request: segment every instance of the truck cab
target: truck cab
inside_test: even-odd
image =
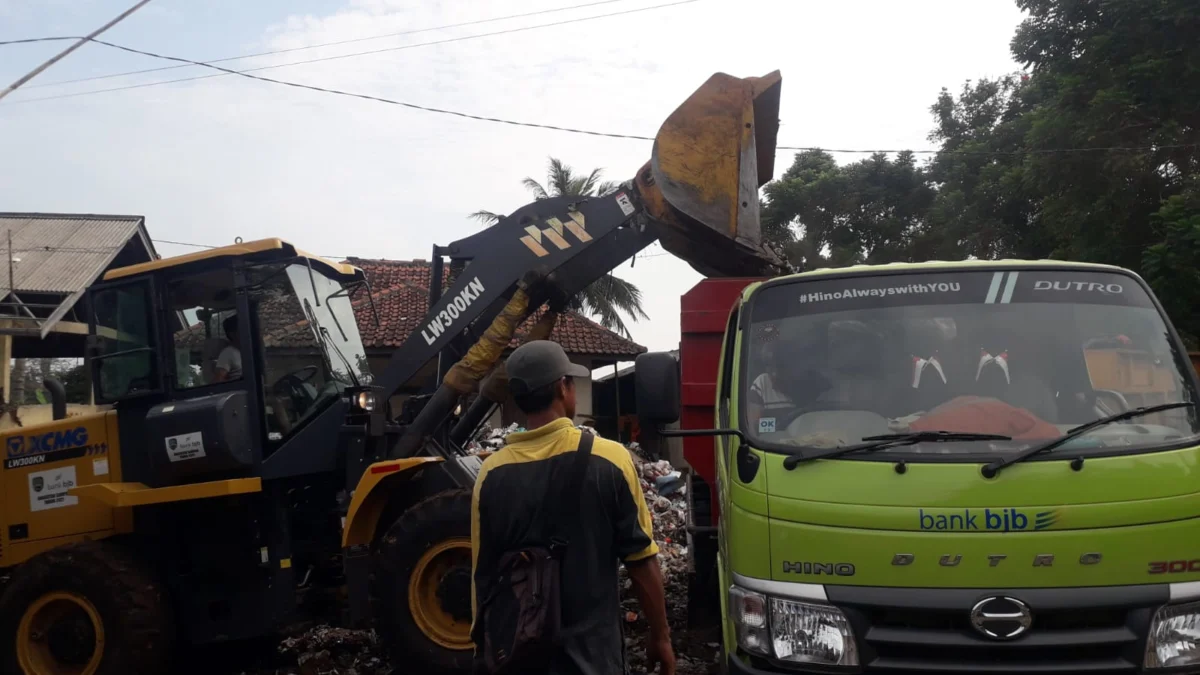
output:
[[[639,413],[659,427],[680,417],[679,387],[662,384],[683,370],[683,431],[689,444],[713,439],[703,454],[684,450],[701,481],[692,520],[694,533],[715,525],[714,563],[726,665],[732,673],[823,672],[1011,672],[1015,673],[1194,672],[1200,659],[1200,488],[1195,479],[1200,456],[1197,378],[1182,344],[1147,285],[1131,271],[1106,266],[1057,262],[973,261],[850,267],[747,282],[726,309],[721,353],[708,392],[713,397],[707,430],[694,419],[695,370],[703,355],[685,333],[678,362],[669,355],[643,355],[637,366]]]

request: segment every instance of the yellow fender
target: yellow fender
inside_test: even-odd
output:
[[[426,466],[444,461],[439,457],[416,457],[383,461],[371,464],[363,474],[354,491],[343,528],[342,548],[370,544],[374,537],[379,520],[388,503],[391,490],[399,483],[412,479]]]

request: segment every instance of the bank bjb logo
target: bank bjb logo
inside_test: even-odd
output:
[[[957,532],[982,531],[1009,532],[1014,531],[1036,531],[1050,528],[1057,522],[1058,516],[1057,512],[1052,510],[1032,514],[1015,508],[983,509],[964,509],[952,511],[927,512],[923,509],[919,509],[919,529],[923,531],[953,531]]]
[[[44,487],[44,478],[40,477],[34,477],[32,480],[32,486],[35,492],[39,493],[43,491]]]

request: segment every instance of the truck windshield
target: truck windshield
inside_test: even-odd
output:
[[[1011,436],[1011,441],[930,442],[887,449],[871,455],[907,455],[925,461],[977,459],[979,454],[1002,456],[1062,435],[1069,429],[1111,414],[1143,406],[1197,400],[1188,358],[1175,343],[1148,292],[1131,276],[1103,271],[1030,268],[1000,271],[986,270],[798,280],[766,285],[750,299],[748,330],[744,333],[743,420],[757,446],[786,452],[798,447],[822,449],[859,443],[866,437],[933,430]],[[1195,410],[1182,407],[1099,428],[1064,445],[1075,456],[1165,447],[1195,438],[1200,428]]]

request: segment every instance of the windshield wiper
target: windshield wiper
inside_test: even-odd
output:
[[[839,447],[829,451],[808,456],[801,453],[791,454],[783,461],[784,468],[790,470],[795,468],[800,462],[818,459],[831,459],[857,452],[868,452],[889,448],[926,442],[983,441],[1005,441],[1012,440],[1010,436],[978,433],[943,431],[922,431],[915,432],[864,437],[862,443]]]
[[[361,383],[355,373],[355,368],[334,342],[328,330],[321,326],[319,329],[322,337],[322,342],[330,348],[340,359],[345,366],[350,377],[356,387],[360,387]]]
[[[992,478],[1002,469],[1023,461],[1040,453],[1049,451],[1059,447],[1076,438],[1092,430],[1109,424],[1163,411],[1186,407],[1193,407],[1197,403],[1185,402],[1175,402],[1151,406],[1137,408],[1097,419],[1083,425],[1072,428],[1063,435],[1048,442],[1031,448],[1007,458],[995,461],[982,467],[982,473],[985,478]]]
[[[317,318],[316,314],[307,298],[303,300],[302,308],[309,322],[319,346],[319,351],[323,362],[330,374],[336,372],[329,354],[332,350],[346,366],[350,377],[356,387],[361,386],[359,380],[356,376],[353,368],[343,353],[337,347],[327,329],[321,325]]]

